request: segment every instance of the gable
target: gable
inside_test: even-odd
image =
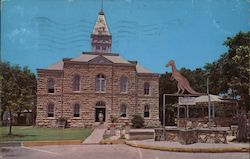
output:
[[[112,62],[106,58],[100,55],[98,56],[93,59],[89,61],[89,63],[100,64],[112,64]]]

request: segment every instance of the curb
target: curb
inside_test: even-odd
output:
[[[12,141],[10,142],[0,142],[0,147],[18,147],[22,146],[22,142],[20,141],[21,142],[16,141]]]
[[[22,145],[25,146],[40,146],[55,145],[80,145],[82,141],[83,140],[58,140],[54,141],[26,141],[22,142]]]
[[[180,152],[197,153],[218,153],[235,152],[250,152],[250,147],[233,147],[215,148],[187,148],[175,147],[157,146],[146,145],[138,144],[127,141],[125,141],[125,143],[126,145],[138,148],[148,149],[155,150],[165,151],[176,152]]]
[[[111,139],[102,139],[100,142],[100,144],[125,144],[126,140],[125,142],[125,139],[109,140]]]

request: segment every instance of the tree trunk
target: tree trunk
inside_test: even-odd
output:
[[[9,131],[8,135],[12,135],[12,113],[11,109],[9,109],[10,117],[9,130]]]
[[[245,112],[241,110],[238,118],[238,129],[237,140],[240,142],[247,142],[247,121],[246,114]]]

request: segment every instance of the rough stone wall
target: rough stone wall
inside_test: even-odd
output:
[[[159,126],[159,84],[158,82],[159,78],[155,76],[143,75],[138,76],[134,65],[102,65],[69,63],[65,62],[63,74],[57,71],[43,71],[38,72],[39,80],[38,78],[37,115],[37,126],[56,127],[57,119],[62,116],[66,118],[69,127],[84,127],[93,125],[95,121],[95,106],[98,101],[102,101],[105,102],[106,108],[106,121],[111,122],[110,117],[112,115],[116,116],[119,122],[130,122],[136,111],[143,116],[145,103],[150,105],[150,117],[145,119],[145,124],[150,127],[154,127],[158,124]],[[97,74],[104,74],[106,79],[106,92],[96,92],[95,87],[95,81]],[[55,94],[47,94],[47,82],[48,78],[53,78],[55,81]],[[120,92],[120,80],[121,76],[126,76],[128,80],[127,92],[123,93]],[[52,119],[47,117],[47,106],[49,102],[53,102],[55,106],[55,115]],[[76,74],[80,76],[80,91],[73,91],[73,78]],[[127,104],[127,117],[124,118],[120,117],[120,108],[122,104]],[[80,117],[74,117],[73,112],[74,104],[80,104]],[[144,87],[144,82],[150,82],[150,95],[143,95]],[[62,76],[63,78],[63,95],[61,94],[62,90]],[[137,91],[137,83],[138,81],[138,94]]]
[[[88,126],[92,125],[95,121],[95,106],[98,101],[102,101],[105,102],[106,110],[106,120],[109,120],[111,112],[112,100],[111,102],[112,88],[112,66],[88,65],[80,64],[82,65],[72,64],[66,64],[64,68],[64,92],[63,97],[64,101],[63,108],[63,116],[67,117],[69,123],[71,127],[81,127]],[[97,93],[95,89],[95,83],[97,74],[104,74],[106,79],[106,92]],[[74,75],[80,75],[80,91],[76,92],[73,91],[73,86],[72,82]],[[80,103],[80,117],[73,117],[73,108],[75,103]]]
[[[113,103],[112,114],[117,117],[118,117],[120,123],[121,122],[127,122],[131,120],[133,114],[134,115],[135,114],[136,100],[136,74],[135,67],[117,66],[113,68]],[[120,78],[123,76],[127,77],[128,80],[127,85],[127,92],[120,92]],[[122,104],[125,104],[127,107],[127,117],[120,117],[120,109]]]
[[[139,76],[138,79],[138,112],[143,118],[144,116],[144,107],[147,103],[150,107],[150,113],[149,117],[144,118],[146,127],[157,127],[160,125],[159,118],[159,77],[153,76],[155,77],[153,77],[149,75],[144,75],[146,76]],[[144,95],[144,84],[145,82],[149,82],[150,84],[150,86],[149,95]]]
[[[57,71],[38,71],[38,77],[39,77],[37,81],[37,110],[36,125],[40,127],[44,126],[47,127],[56,127],[57,123],[57,119],[61,116],[62,104],[61,96],[62,86],[62,73]],[[55,89],[55,93],[48,93],[47,86],[47,82],[50,77],[54,80]],[[47,107],[50,102],[54,104],[54,117],[47,117]]]

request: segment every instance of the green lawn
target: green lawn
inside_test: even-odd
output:
[[[12,136],[7,135],[9,130],[9,127],[0,127],[0,142],[3,141],[32,141],[51,140],[82,140],[89,136],[91,134],[92,130],[88,128],[68,128],[64,129],[58,128],[38,128],[30,126],[15,126],[13,127],[12,128]]]

